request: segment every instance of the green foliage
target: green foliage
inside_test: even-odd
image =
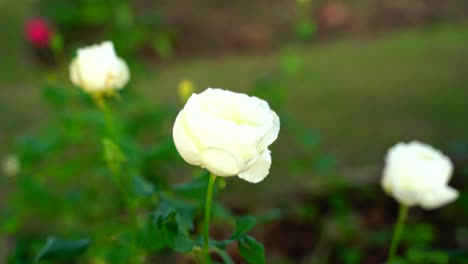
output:
[[[313,22],[309,20],[303,20],[299,22],[296,28],[296,33],[299,38],[299,39],[306,40],[307,40],[313,37],[317,31],[317,25]]]
[[[43,260],[66,259],[72,259],[84,253],[87,249],[91,243],[91,238],[83,238],[75,240],[67,240],[55,237],[49,237],[46,243],[36,257],[36,262]]]
[[[178,155],[172,140],[170,130],[179,106],[149,103],[131,92],[123,91],[122,97],[109,105],[116,124],[116,135],[109,135],[104,117],[90,96],[78,90],[55,83],[48,83],[41,92],[52,112],[34,135],[19,136],[14,149],[21,162],[21,171],[17,177],[9,180],[13,187],[0,195],[7,208],[1,212],[0,233],[10,251],[8,263],[32,263],[34,259],[52,262],[56,259],[67,259],[81,263],[168,263],[175,251],[191,261],[201,246],[201,217],[208,178],[208,173],[197,170],[189,171]],[[374,195],[366,195],[363,187],[356,194],[346,185],[340,182],[343,192],[331,194],[324,189],[322,196],[313,196],[302,186],[297,198],[267,196],[276,204],[276,199],[285,201],[286,209],[271,209],[256,218],[252,216],[236,217],[234,211],[246,209],[241,201],[232,203],[232,195],[228,199],[231,208],[224,207],[222,201],[214,201],[212,215],[218,231],[229,238],[220,241],[210,240],[212,253],[217,253],[224,263],[234,263],[230,244],[237,243],[238,253],[249,263],[265,263],[265,248],[249,234],[256,225],[268,222],[269,228],[279,228],[287,234],[300,227],[311,234],[312,243],[305,248],[291,248],[288,235],[284,240],[285,252],[302,255],[295,260],[286,256],[277,263],[306,262],[309,255],[336,260],[342,263],[363,263],[369,253],[364,246],[383,256],[389,242],[391,221],[385,211],[389,205],[375,189],[374,184],[364,186]],[[330,57],[316,53],[306,60],[301,54],[288,50],[275,70],[257,77],[252,89],[253,93],[270,101],[274,109],[280,109],[282,128],[292,140],[286,141],[284,150],[294,149],[295,153],[278,159],[290,174],[305,175],[311,182],[319,174],[333,170],[337,162],[333,156],[322,154],[321,145],[330,138],[325,138],[301,123],[290,111],[291,102],[299,96],[289,92],[290,87],[304,81],[307,85],[318,80],[325,84],[342,80],[359,86],[363,82],[347,72],[363,66],[354,56],[345,56],[342,63],[328,64]],[[56,40],[56,49],[60,50],[63,43],[78,44],[70,33],[79,33],[90,28],[103,30],[103,37],[116,36],[117,47],[130,52],[147,45],[162,57],[171,56],[172,32],[165,27],[161,14],[149,11],[141,16],[128,2],[118,1],[109,6],[103,1],[81,1],[46,0],[37,2],[51,4],[47,8],[57,8],[53,18],[60,30],[65,28],[63,42]],[[441,249],[444,241],[452,241],[451,226],[439,232],[440,227],[446,227],[450,213],[460,221],[464,221],[467,215],[456,207],[434,214],[434,224],[422,223],[408,225],[404,234],[401,256],[395,263],[466,263],[466,252]],[[330,98],[337,98],[332,86],[315,94],[324,104],[352,106],[353,99],[345,95],[334,103]],[[92,234],[93,244],[90,239],[67,240],[51,237],[43,247],[42,238],[49,234],[59,234],[64,237],[72,237],[76,234]],[[303,23],[300,35],[310,37],[314,25]],[[242,190],[239,197],[247,196],[248,208],[263,209]],[[462,230],[457,236],[457,247],[464,248],[466,232]],[[234,222],[235,228],[231,235],[220,232],[220,225],[231,226]],[[467,209],[467,193],[462,192],[458,204]],[[309,72],[307,65],[317,58],[321,66]],[[218,179],[218,195],[230,180]],[[343,138],[353,143],[352,130],[345,129]],[[268,232],[256,232],[260,241],[270,238]],[[388,67],[400,73],[390,58]],[[355,115],[351,107],[346,112],[345,118]],[[316,116],[321,112],[308,109],[307,113]],[[329,76],[320,70],[331,66]],[[408,100],[401,104],[416,105],[415,101]],[[383,89],[399,86],[391,82]],[[363,94],[370,97],[376,90]],[[285,174],[283,180],[289,181],[289,174]],[[311,86],[304,94],[317,88]],[[463,154],[463,149],[457,148],[457,153]],[[436,46],[441,39],[428,46]],[[386,103],[377,100],[376,105]],[[436,82],[435,87],[444,86]]]
[[[207,190],[207,183],[209,178],[209,174],[208,172],[204,172],[199,176],[195,177],[192,181],[180,184],[174,185],[173,189],[175,193],[183,197],[203,200]]]
[[[120,52],[126,55],[130,54],[134,54],[146,46],[152,47],[155,53],[164,58],[168,57],[172,55],[173,30],[167,24],[163,22],[162,16],[158,9],[152,4],[148,2],[144,8],[139,7],[130,1],[124,0],[109,1],[101,0],[76,0],[72,1],[62,0],[47,0],[34,3],[40,15],[46,17],[52,21],[58,29],[59,33],[54,36],[52,43],[53,50],[57,53],[62,51],[64,42],[73,47],[80,43],[76,41],[79,36],[84,37],[89,34],[89,31],[100,32],[99,39],[112,39]]]
[[[296,54],[290,51],[287,51],[283,56],[281,67],[283,72],[288,75],[294,75],[299,73],[303,67],[303,61],[298,54]]]
[[[342,248],[340,251],[340,259],[341,259],[340,263],[351,264],[355,264],[362,263],[362,258],[363,258],[361,250],[357,248],[352,247],[348,247],[346,248]]]
[[[177,216],[173,219],[169,217],[158,230],[150,221],[142,221],[141,216],[146,214],[158,203],[163,190],[172,192],[171,188],[165,185],[158,186],[154,184],[164,182],[149,178],[150,174],[143,174],[142,166],[145,160],[159,159],[162,155],[169,164],[175,155],[171,153],[175,147],[153,144],[147,145],[148,149],[154,149],[159,151],[141,151],[134,137],[138,131],[127,129],[127,123],[124,107],[114,111],[122,111],[115,132],[119,140],[109,137],[103,115],[88,96],[75,90],[68,90],[53,83],[44,87],[42,95],[54,110],[52,120],[35,136],[23,136],[18,140],[16,152],[21,162],[21,171],[17,179],[17,190],[12,194],[10,206],[12,214],[7,216],[1,224],[2,233],[12,233],[28,228],[29,222],[23,220],[28,218],[35,219],[38,225],[44,225],[49,222],[53,223],[53,230],[44,226],[39,230],[49,230],[55,233],[65,233],[71,226],[77,231],[96,234],[96,243],[90,244],[89,259],[99,258],[112,263],[127,263],[147,254],[140,249],[160,250],[166,246],[160,243],[162,237],[166,237],[169,245],[179,251],[190,251],[194,243],[188,236],[188,231],[193,229],[194,208],[186,208],[182,202],[161,201],[159,207],[175,208]],[[73,260],[85,247],[85,240],[72,241],[51,238],[36,259],[68,258]],[[25,244],[24,251],[29,252],[35,251],[36,238],[28,237],[32,243]],[[12,257],[13,261],[25,259],[26,263],[32,263],[27,253]],[[174,219],[179,220],[181,234],[174,235]],[[152,122],[147,122],[144,129],[148,131],[160,127]],[[158,122],[165,122],[170,115],[167,111],[162,113]],[[33,200],[35,206],[30,206]],[[157,149],[169,149],[163,151]]]
[[[237,240],[238,242],[239,252],[241,255],[248,263],[253,264],[262,264],[266,263],[265,260],[265,250],[263,246],[263,245],[258,242],[252,237],[247,235],[242,235],[244,236],[240,236]]]
[[[436,232],[435,228],[431,225],[427,223],[420,223],[413,225],[409,225],[404,232],[403,237],[404,243],[412,246],[419,247],[424,247],[429,246],[431,242],[435,240],[436,236]]]
[[[132,188],[135,195],[142,197],[148,197],[153,195],[156,191],[154,187],[151,183],[139,176],[135,176],[133,177],[132,178]]]
[[[450,263],[448,254],[442,251],[421,250],[417,249],[411,249],[407,251],[405,258],[407,262],[407,263],[418,264],[445,264]]]
[[[236,220],[236,228],[231,238],[235,238],[239,236],[243,235],[250,231],[256,224],[256,218],[252,216],[245,216]]]
[[[126,156],[121,150],[119,146],[109,138],[103,138],[102,142],[104,149],[104,156],[109,165],[114,169],[112,170],[117,170],[121,166],[119,165],[128,161],[128,160]]]
[[[42,96],[51,106],[56,107],[65,107],[70,101],[70,95],[60,87],[57,87],[53,85],[45,85],[43,89],[42,90]]]
[[[252,264],[265,263],[265,250],[262,244],[257,241],[252,237],[246,234],[254,227],[257,222],[256,218],[252,216],[244,216],[236,219],[236,225],[235,229],[233,233],[228,239],[221,241],[212,241],[212,246],[217,248],[217,252],[227,264],[232,263],[226,252],[224,251],[228,245],[232,243],[237,242],[239,253],[247,262]]]
[[[195,246],[195,242],[191,240],[187,233],[187,231],[184,227],[184,223],[180,215],[176,211],[170,210],[166,210],[162,209],[155,213],[154,223],[156,228],[161,234],[160,240],[161,238],[165,243],[168,246],[177,252],[191,252],[194,246]]]
[[[218,250],[217,252],[218,254],[221,258],[225,264],[235,264],[235,263],[226,251],[222,250]]]

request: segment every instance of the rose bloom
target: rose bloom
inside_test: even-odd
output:
[[[112,42],[107,41],[102,43],[78,49],[76,58],[72,62],[70,66],[70,77],[72,82],[86,91],[92,93],[101,93],[123,88],[130,79],[130,75],[128,67],[124,60],[117,56]]]
[[[13,177],[17,175],[19,173],[20,169],[20,162],[17,156],[12,154],[9,155],[3,158],[2,163],[2,168],[3,172],[6,176]]]
[[[38,17],[36,18],[32,18],[27,21],[25,27],[25,34],[28,41],[33,45],[37,47],[42,48],[48,47],[52,37],[53,33],[52,29],[50,28],[45,19]]]
[[[256,97],[249,97],[248,95],[225,90],[209,88],[200,94],[192,94],[185,106],[177,116],[173,129],[173,136],[176,147],[183,159],[190,164],[200,166],[207,169],[215,175],[225,177],[238,175],[242,179],[254,183],[260,182],[268,175],[271,164],[271,156],[268,148],[277,138],[280,127],[279,118],[275,112],[271,110],[267,102]]]
[[[399,143],[389,150],[386,157],[386,162],[381,183],[383,188],[389,195],[393,197],[400,203],[407,206],[420,206],[425,209],[434,209],[447,204],[455,200],[458,196],[458,191],[447,185],[451,177],[453,166],[449,158],[436,149],[426,144],[415,141],[408,143]]]

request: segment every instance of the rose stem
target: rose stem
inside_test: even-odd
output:
[[[206,264],[210,264],[211,262],[209,244],[209,232],[210,218],[211,208],[213,193],[213,189],[215,181],[217,176],[210,172],[210,176],[207,191],[206,199],[205,203],[204,226],[204,236],[203,238],[204,242],[204,246],[203,250],[205,255],[205,262]]]
[[[391,263],[394,259],[396,256],[395,254],[397,249],[400,242],[404,227],[405,221],[407,217],[408,213],[408,207],[404,205],[400,205],[399,210],[398,218],[395,226],[390,247],[388,257],[388,262]]]

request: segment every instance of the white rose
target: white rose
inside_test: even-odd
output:
[[[12,154],[9,155],[3,158],[2,163],[2,167],[3,171],[6,176],[13,177],[17,175],[19,173],[20,169],[20,162],[17,156]]]
[[[116,53],[112,42],[107,41],[100,44],[96,44],[85,48],[78,49],[76,58],[72,62],[70,66],[70,77],[72,82],[76,85],[91,93],[98,92],[104,92],[116,89],[120,89],[124,87],[129,80],[130,76],[128,67],[124,60],[118,57]]]
[[[388,194],[396,199],[400,203],[407,206],[420,206],[426,209],[434,209],[440,207],[453,201],[458,197],[458,191],[447,185],[452,173],[453,169],[451,161],[439,151],[428,145],[415,141],[408,143],[399,143],[389,150],[386,157],[386,163],[383,174],[383,178],[381,183],[383,188]]]
[[[185,106],[177,116],[173,129],[174,142],[178,151],[185,161],[193,165],[204,167],[216,175],[225,177],[238,175],[242,179],[254,183],[260,182],[268,175],[271,164],[271,157],[268,146],[274,142],[278,136],[280,125],[279,118],[275,112],[271,110],[267,102],[256,97],[249,97],[248,95],[219,89],[209,88],[200,94],[192,94]]]

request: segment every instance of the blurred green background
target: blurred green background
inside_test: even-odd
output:
[[[68,81],[68,65],[78,47],[109,39],[114,41],[118,54],[130,63],[132,78],[126,95],[122,96],[123,113],[131,113],[171,105],[167,119],[170,124],[181,105],[177,87],[182,80],[190,80],[198,93],[210,86],[257,95],[268,100],[282,118],[282,127],[278,141],[272,147],[274,161],[270,175],[265,182],[255,185],[229,179],[221,198],[233,212],[265,213],[274,208],[294,208],[288,216],[257,229],[259,240],[265,243],[268,263],[381,263],[385,256],[385,243],[395,215],[396,204],[381,191],[379,183],[384,156],[388,148],[399,141],[421,140],[440,148],[454,160],[456,167],[453,186],[462,192],[461,198],[448,208],[432,212],[417,211],[413,217],[429,222],[414,226],[412,237],[427,248],[467,253],[468,194],[466,190],[468,171],[468,2],[464,0],[374,0],[332,1],[321,0],[235,1],[188,0],[156,1],[39,0],[19,1],[1,0],[0,5],[0,143],[2,156],[13,153],[19,137],[38,133],[61,111],[44,103],[44,87],[64,87],[68,92],[74,89]],[[43,17],[54,33],[54,39],[47,48],[38,48],[26,40],[24,26],[33,17]],[[0,264],[14,249],[18,238],[33,233],[44,236],[50,229],[39,224],[5,239]],[[15,180],[2,176],[0,190],[0,209],[8,208],[7,196],[15,191]],[[177,176],[191,168],[180,161],[168,180],[173,183],[182,183],[188,178]],[[171,125],[161,125],[160,138],[171,134]],[[146,131],[141,142],[158,140]],[[341,223],[338,236],[326,231]],[[419,260],[411,263],[434,263]]]

